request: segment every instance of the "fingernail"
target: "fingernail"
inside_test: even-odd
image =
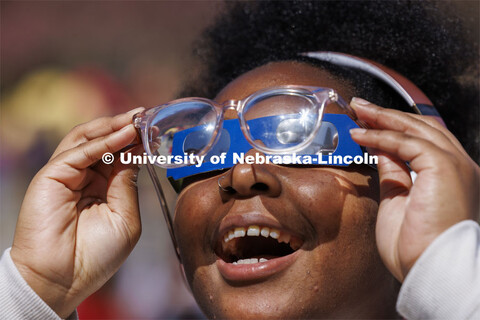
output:
[[[351,135],[354,134],[364,134],[368,131],[366,129],[362,128],[352,128],[354,129],[350,129],[349,131]]]
[[[137,108],[136,108],[127,112],[127,114],[132,115],[137,114],[135,113],[139,113],[145,110],[145,108],[143,107],[139,107]]]
[[[361,98],[355,97],[353,97],[351,103],[361,106],[367,106],[373,104],[368,101]]]

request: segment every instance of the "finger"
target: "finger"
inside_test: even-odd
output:
[[[130,234],[133,239],[138,239],[137,236],[139,236],[141,227],[138,203],[137,184],[137,180],[139,169],[139,165],[129,164],[124,164],[117,160],[115,163],[114,168],[110,177],[106,197],[109,208],[120,216],[125,221]],[[133,154],[139,154],[143,152],[142,146],[138,146],[129,151]]]
[[[132,110],[126,113],[120,114],[114,117],[104,117],[79,125],[72,129],[60,143],[54,152],[51,158],[52,159],[61,153],[69,149],[76,147],[81,144],[86,142],[109,134],[119,130],[132,122],[132,117],[137,113],[141,112],[145,109],[141,107]]]
[[[390,154],[404,161],[409,162],[412,169],[418,173],[423,170],[429,169],[433,169],[441,172],[447,162],[445,158],[449,156],[447,153],[436,145],[429,141],[412,136],[402,132],[382,130],[357,128],[350,130],[352,139],[361,145],[368,147],[377,149]]]
[[[80,191],[89,185],[98,175],[95,171],[87,169],[88,170],[79,170],[76,168],[71,167],[63,163],[57,162],[59,163],[49,163],[39,171],[36,177],[44,177],[48,179],[53,180],[64,185],[68,189],[72,191]]]
[[[100,161],[93,166],[92,165],[92,169],[100,173],[107,180],[108,180],[111,174],[114,167],[114,165],[112,164],[106,164],[102,161]],[[144,152],[143,145],[144,144],[133,144],[135,145],[130,145],[127,147],[128,149],[123,148],[121,151],[114,154],[114,158],[116,159],[120,158],[122,153],[131,153],[136,152],[134,153],[140,155]]]
[[[120,153],[117,153],[116,156],[117,161],[113,164],[106,164],[102,162],[97,163],[93,168],[89,168],[88,170],[92,171],[91,177],[96,180],[90,179],[90,183],[82,190],[82,196],[87,204],[89,198],[92,202],[97,201],[107,202],[107,187],[110,182],[112,174],[116,174],[119,169],[118,163],[120,163],[118,155]],[[130,152],[134,154],[140,154],[143,150],[140,145],[125,152]]]
[[[377,106],[365,100],[358,98],[353,98],[351,104],[360,120],[367,122],[372,127],[378,129],[388,129],[403,132],[407,134],[425,139],[431,141],[443,149],[453,153],[457,153],[458,149],[444,133],[444,132],[414,117],[410,114],[396,110],[383,108]]]
[[[107,164],[102,161],[99,161],[94,165],[90,168],[100,174],[107,182],[113,170],[114,166],[114,164]],[[114,156],[115,159],[118,159],[119,155],[119,153],[115,153]]]
[[[442,132],[450,141],[457,149],[459,151],[468,156],[467,152],[465,150],[461,144],[455,136],[444,126],[437,121],[434,117],[426,116],[415,114],[410,114],[410,116],[414,117],[414,118],[424,122],[431,126],[432,127]]]
[[[380,189],[380,196],[381,200],[394,197],[401,194],[408,194],[412,184],[409,168],[406,166],[405,162],[387,153],[377,150],[372,150],[369,147],[369,153],[377,154],[378,160],[377,168],[379,173]]]
[[[109,182],[96,172],[92,171],[93,172],[93,176],[89,184],[84,187],[81,191],[81,197],[77,204],[77,209],[80,213],[85,207],[88,207],[97,202],[97,204],[106,202],[106,192],[108,183]]]
[[[136,130],[131,123],[120,130],[103,137],[97,138],[91,141],[86,142],[72,149],[70,149],[60,154],[51,161],[54,163],[63,163],[73,168],[80,169],[78,170],[84,169],[94,164],[101,159],[104,153],[115,153],[133,142],[136,137]]]
[[[88,197],[90,197],[102,200],[104,202],[106,202],[106,195],[108,183],[108,179],[106,179],[98,173],[92,170],[92,175],[89,184],[84,187],[81,191],[82,191],[82,196],[83,198]]]

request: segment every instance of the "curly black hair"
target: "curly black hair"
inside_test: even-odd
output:
[[[383,106],[402,108],[398,96],[379,81],[359,72],[299,57],[297,53],[312,51],[338,51],[370,59],[390,67],[404,75],[421,88],[432,101],[446,122],[448,127],[459,139],[474,160],[479,161],[479,130],[478,43],[468,40],[468,30],[463,27],[461,19],[453,15],[452,11],[441,9],[437,3],[424,1],[261,1],[257,2],[226,2],[225,11],[204,34],[194,53],[203,67],[200,77],[190,82],[183,94],[193,96],[214,97],[219,90],[236,77],[243,73],[268,62],[289,60],[304,61],[318,66],[352,83],[357,90],[356,95]]]

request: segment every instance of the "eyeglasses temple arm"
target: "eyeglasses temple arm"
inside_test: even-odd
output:
[[[156,173],[154,169],[153,165],[147,163],[146,166],[150,177],[153,183],[157,196],[159,200],[160,204],[167,226],[170,236],[174,246],[176,255],[179,261],[181,262],[178,245],[174,233],[172,220],[170,215],[165,197],[160,182]]]
[[[173,225],[169,210],[167,204],[165,196],[159,180],[154,168],[152,164],[147,163],[146,166],[150,177],[155,189],[167,226],[170,235],[175,251],[177,258],[181,264],[181,260],[179,250],[173,229]],[[137,130],[137,139],[142,142],[142,123],[143,113],[138,113],[132,116],[132,121],[134,125]]]

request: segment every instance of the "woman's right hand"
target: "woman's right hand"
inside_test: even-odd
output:
[[[137,134],[131,120],[133,115],[143,109],[136,109],[112,118],[100,118],[74,128],[62,141],[47,164],[37,173],[30,184],[21,207],[11,251],[11,257],[22,276],[36,293],[61,317],[68,317],[84,299],[97,290],[116,272],[138,241],[141,231],[136,184],[138,167],[134,165],[126,165],[117,160],[112,164],[108,165],[102,162],[102,154],[109,152],[113,154],[135,142]],[[142,151],[141,145],[130,152]]]

